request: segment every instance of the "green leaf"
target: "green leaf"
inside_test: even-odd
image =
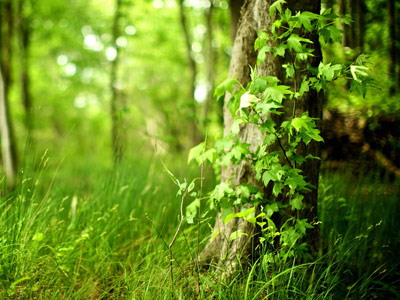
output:
[[[273,48],[274,56],[280,55],[278,56],[284,57],[285,55],[285,51],[287,47],[285,44],[279,44],[278,46]]]
[[[293,49],[297,52],[302,52],[303,50],[303,46],[302,48],[301,42],[312,43],[312,41],[308,39],[300,37],[296,34],[292,34],[288,39],[287,41],[288,47],[291,51]]]
[[[288,89],[291,87],[283,85],[277,85],[279,86],[275,86],[269,87],[265,90],[263,98],[265,100],[272,99],[280,103],[282,103],[283,98],[285,94],[289,94],[293,93]]]
[[[235,139],[235,137],[228,135],[221,138],[219,138],[215,143],[215,148],[218,153],[221,153],[228,150],[233,146]]]
[[[229,221],[236,217],[238,217],[237,214],[238,213],[232,213],[228,215],[227,215],[224,220],[224,224],[226,225]]]
[[[327,29],[330,33],[330,38],[335,42],[342,43],[342,39],[344,32],[344,31],[340,29],[335,26],[328,26]]]
[[[308,126],[307,125],[306,121],[302,118],[294,118],[293,120],[292,118],[291,124],[295,129],[298,132],[304,127]]]
[[[271,111],[272,110],[278,109],[283,107],[283,105],[282,104],[275,101],[271,101],[267,103],[263,102],[258,103],[255,107],[256,111],[261,114],[267,116]]]
[[[311,32],[313,29],[312,24],[311,26],[310,16],[306,14],[302,13],[297,16],[299,22],[307,31]]]
[[[304,198],[304,196],[300,194],[295,194],[295,197],[292,199],[290,199],[290,204],[292,208],[292,210],[298,210],[303,208],[304,206],[302,201]]]
[[[277,174],[274,171],[268,170],[266,171],[265,171],[262,177],[264,185],[267,186],[270,181],[279,181]]]
[[[309,81],[308,81],[305,79],[304,79],[300,87],[299,93],[301,97],[302,96],[303,96],[304,93],[309,91]]]
[[[295,224],[296,229],[302,233],[303,235],[306,234],[306,229],[310,229],[315,228],[312,225],[307,222],[307,219],[297,219],[296,222],[296,226]]]
[[[286,64],[282,66],[286,69],[286,77],[289,78],[293,78],[294,76],[294,69],[293,65],[289,64]]]
[[[272,48],[269,46],[265,46],[261,48],[258,54],[257,59],[257,63],[259,64],[264,62],[265,61],[266,53],[266,52],[270,52]]]
[[[205,158],[201,160],[203,161],[207,160],[211,163],[212,163],[216,160],[217,156],[217,153],[215,149],[210,149],[208,150],[203,154],[203,158]]]
[[[212,242],[221,232],[222,231],[216,230],[215,230],[212,237],[210,242]]]
[[[255,51],[256,51],[261,48],[265,46],[266,46],[266,41],[271,39],[270,38],[268,34],[267,34],[265,30],[261,30],[258,32],[258,36],[255,42],[254,48],[255,46]]]
[[[219,100],[225,93],[227,91],[232,94],[233,94],[235,87],[234,87],[235,85],[240,86],[240,83],[234,78],[228,78],[219,85],[217,86],[215,90],[214,95]]]
[[[188,224],[193,224],[194,222],[194,218],[197,214],[199,205],[200,205],[200,200],[198,199],[196,199],[186,207],[186,220]]]
[[[238,230],[236,231],[231,233],[230,237],[230,241],[232,241],[242,236],[248,236],[248,234],[241,231],[242,230]]]
[[[201,164],[201,155],[204,153],[205,149],[205,142],[203,142],[198,145],[190,149],[188,157],[188,163],[189,163],[193,160],[194,160],[199,164]]]
[[[230,131],[233,135],[237,135],[239,133],[240,129],[240,125],[246,123],[247,123],[247,121],[242,119],[242,118],[239,117],[235,119],[231,126]]]
[[[335,72],[340,70],[342,69],[342,65],[338,64],[331,66],[331,64],[330,63],[325,65],[323,62],[320,62],[319,66],[318,67],[318,77],[322,77],[326,79],[326,81],[332,81],[335,75]]]
[[[275,13],[277,9],[281,14],[282,12],[282,5],[286,3],[286,1],[284,0],[278,0],[274,2],[270,7],[270,15],[272,18]]]
[[[266,81],[261,78],[257,78],[252,82],[250,86],[250,90],[251,94],[255,94],[255,95],[259,93],[264,92],[264,90],[268,87]]]
[[[272,191],[274,196],[276,197],[281,193],[283,188],[284,188],[284,184],[280,182],[275,182],[273,187],[273,191]]]
[[[261,126],[261,130],[263,134],[267,133],[274,133],[276,132],[275,125],[276,127],[276,123],[271,119],[273,118],[268,118]]]

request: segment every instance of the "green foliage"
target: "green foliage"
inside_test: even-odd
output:
[[[325,43],[339,40],[333,24],[338,17],[327,10],[320,15],[307,12],[298,12],[294,15],[289,9],[283,9],[284,1],[276,1],[270,8],[271,16],[276,15],[270,34],[263,30],[259,32],[254,47],[258,51],[257,66],[251,66],[251,80],[245,89],[236,79],[228,78],[216,88],[215,95],[219,100],[227,91],[231,96],[227,107],[232,113],[233,121],[227,135],[215,142],[215,147],[206,149],[204,142],[190,150],[189,161],[196,160],[199,165],[210,162],[219,170],[221,165],[226,167],[231,164],[237,165],[246,161],[256,171],[256,179],[262,182],[263,186],[272,188],[272,199],[267,199],[259,187],[236,185],[226,182],[219,183],[209,195],[209,209],[223,209],[222,219],[226,225],[232,218],[241,218],[253,224],[261,227],[262,234],[260,242],[270,244],[274,249],[277,241],[286,261],[290,257],[296,258],[307,257],[307,244],[303,241],[308,229],[315,228],[309,219],[300,218],[298,212],[305,208],[303,203],[304,193],[315,187],[308,183],[301,170],[301,166],[307,159],[319,159],[311,155],[298,155],[298,148],[301,143],[308,145],[311,141],[324,142],[316,125],[316,119],[310,117],[306,112],[296,116],[296,103],[302,101],[312,89],[318,92],[327,88],[327,83],[351,75],[353,81],[362,87],[361,91],[364,95],[368,82],[367,68],[359,60],[354,63],[344,64],[335,64],[320,62],[317,68],[312,65],[310,58],[314,57],[313,41],[308,38],[308,33],[317,33]],[[282,84],[279,78],[272,76],[260,76],[256,70],[265,61],[267,51],[285,58],[286,78],[292,78],[292,86]],[[254,151],[250,151],[250,145],[239,141],[238,134],[244,124],[252,124],[264,134],[264,142]],[[283,114],[283,105],[291,107],[292,116],[287,115],[282,123],[278,124],[273,121],[272,115]],[[275,213],[287,215],[285,223],[278,228],[270,218]],[[245,233],[236,231],[230,237],[230,241],[239,237]],[[261,214],[254,216],[255,207],[261,207]],[[268,151],[273,144],[280,151]],[[288,204],[283,204],[282,199],[288,199]],[[190,214],[196,213],[190,205]],[[197,198],[194,203],[199,203]]]

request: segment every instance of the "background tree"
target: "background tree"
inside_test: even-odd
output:
[[[1,75],[0,86],[1,84],[0,91],[1,105],[0,109],[1,119],[1,140],[3,161],[7,176],[9,185],[13,186],[17,170],[18,160],[16,143],[14,133],[14,128],[11,120],[9,95],[11,82],[12,70],[12,41],[14,29],[13,7],[11,1],[2,1],[0,4],[1,11],[0,12],[0,71]]]
[[[112,139],[113,158],[116,163],[121,160],[123,156],[124,146],[124,140],[126,139],[126,135],[124,134],[123,121],[124,106],[122,102],[121,96],[118,89],[118,68],[120,59],[119,54],[120,50],[116,40],[120,37],[120,25],[122,0],[115,0],[115,10],[113,22],[112,33],[112,46],[115,52],[114,52],[112,61],[111,65],[110,82],[110,88],[112,97],[111,100]]]

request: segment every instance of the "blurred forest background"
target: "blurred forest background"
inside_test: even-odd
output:
[[[212,141],[223,133],[222,104],[213,98],[213,88],[226,78],[242,0],[68,0],[0,0],[1,113],[0,230],[0,296],[5,297],[47,299],[73,298],[80,299],[115,298],[150,299],[169,294],[167,246],[178,223],[179,201],[176,197],[176,188],[161,164],[161,158],[177,178],[195,178],[201,170],[186,164],[189,149],[205,139]],[[366,97],[349,91],[351,87],[340,80],[331,85],[326,94],[322,135],[325,139],[320,192],[320,212],[323,223],[322,234],[332,247],[336,245],[337,269],[324,291],[326,298],[335,290],[334,298],[400,297],[398,264],[399,228],[400,126],[400,2],[393,0],[326,0],[321,6],[343,16],[344,25],[336,24],[344,33],[343,41],[323,49],[325,62],[353,61],[362,54],[369,58],[370,75],[379,87],[369,89]],[[202,277],[205,287],[203,297],[243,298],[239,281],[237,288]],[[176,261],[188,261],[195,250],[195,230],[188,226],[176,249]],[[183,283],[177,287],[180,294],[191,293],[182,270],[178,269]],[[206,170],[205,189],[215,181],[212,170]],[[206,243],[210,230],[205,221],[200,232]],[[251,287],[256,295],[260,280]],[[315,288],[316,295],[323,295]]]

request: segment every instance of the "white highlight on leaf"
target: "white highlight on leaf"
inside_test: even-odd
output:
[[[362,81],[361,80],[357,78],[357,73],[362,76],[367,76],[368,74],[364,71],[367,71],[369,68],[362,66],[351,65],[350,68],[351,73],[354,80],[358,81]]]
[[[248,91],[242,95],[240,99],[240,105],[239,110],[242,110],[240,109],[248,107],[255,103],[259,101],[259,99],[254,95],[250,94],[250,92]]]

